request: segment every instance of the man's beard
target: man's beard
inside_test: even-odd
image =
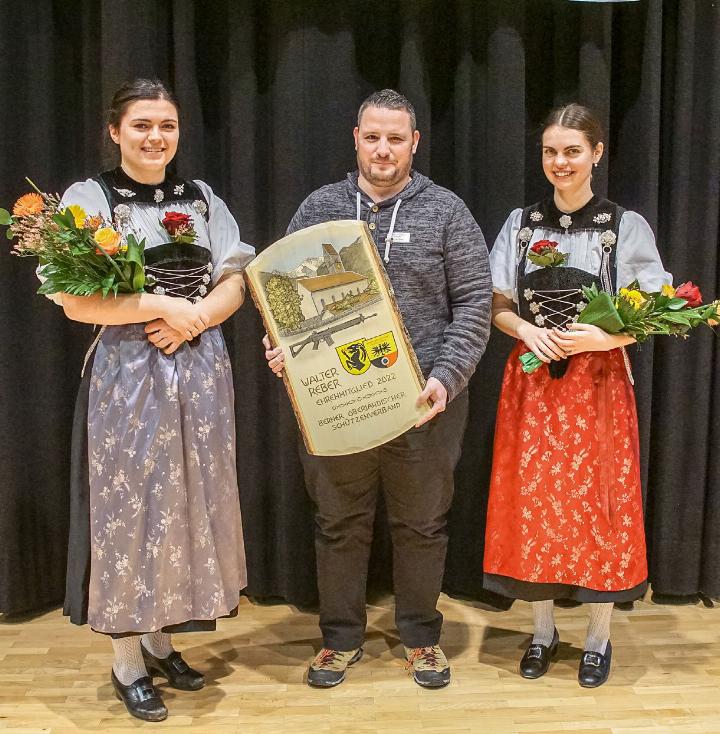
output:
[[[373,173],[373,164],[365,166],[359,164],[360,171],[364,179],[374,186],[381,187],[389,187],[394,185],[405,179],[409,174],[411,164],[401,168],[396,166],[385,170],[378,174]]]

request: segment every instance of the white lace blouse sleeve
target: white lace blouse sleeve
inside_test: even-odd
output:
[[[522,209],[518,208],[511,212],[496,239],[489,256],[494,292],[501,294],[517,302],[516,283],[517,237],[519,231],[522,215]]]
[[[91,179],[72,184],[61,197],[60,207],[61,209],[71,205],[80,205],[88,216],[102,216],[107,222],[111,222],[111,214],[107,200],[99,184]],[[48,298],[58,305],[62,305],[61,294],[45,294]],[[40,272],[40,265],[37,266],[36,273],[41,282],[45,281]]]
[[[652,230],[646,220],[636,212],[627,211],[623,214],[620,224],[618,236],[617,259],[617,285],[618,289],[626,286],[635,280],[639,282],[641,289],[647,291],[659,291],[662,285],[672,283],[672,275],[665,270],[660,257]]]
[[[201,189],[207,200],[209,208],[209,234],[213,267],[212,281],[215,285],[224,274],[232,272],[242,272],[247,265],[255,257],[255,248],[241,241],[238,225],[226,205],[212,190],[208,185],[201,181],[194,181]]]

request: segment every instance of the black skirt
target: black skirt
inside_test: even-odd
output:
[[[567,584],[537,583],[524,581],[501,575],[484,573],[483,578],[483,588],[506,597],[532,602],[559,599],[570,600],[583,603],[598,603],[629,602],[641,599],[647,590],[648,585],[646,580],[632,588],[618,591],[603,591]]]

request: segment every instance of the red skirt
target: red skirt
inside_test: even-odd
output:
[[[506,364],[497,417],[484,556],[485,588],[529,601],[565,597],[585,601],[616,601],[640,598],[646,587],[647,569],[639,462],[639,444],[635,400],[621,350],[582,353],[571,358],[564,378],[552,379],[545,364],[531,375],[523,373],[518,357],[528,349],[518,341]]]

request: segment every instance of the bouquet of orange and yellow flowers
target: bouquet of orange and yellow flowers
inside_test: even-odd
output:
[[[675,288],[666,284],[658,293],[640,290],[639,283],[635,281],[624,288],[614,297],[594,286],[581,288],[586,304],[576,320],[580,323],[593,324],[611,334],[626,334],[641,342],[654,335],[672,335],[686,337],[689,330],[703,324],[716,326],[720,320],[720,300],[702,306],[702,297],[699,287],[690,281]],[[519,357],[525,373],[532,373],[544,363],[532,352],[527,352]]]
[[[39,275],[43,281],[37,293],[50,295],[61,292],[77,295],[90,295],[101,291],[103,296],[110,294],[142,292],[146,284],[144,264],[144,240],[138,241],[131,233],[124,238],[113,226],[98,215],[90,215],[77,205],[62,207],[58,196],[41,192],[30,182],[37,191],[22,196],[14,204],[12,213],[0,208],[0,225],[8,226],[7,235],[9,239],[15,239],[12,254],[24,257],[33,256],[39,259]]]

